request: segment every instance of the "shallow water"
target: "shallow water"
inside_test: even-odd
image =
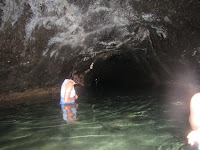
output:
[[[147,93],[146,94],[140,93],[129,95],[123,94],[118,91],[107,93],[100,91],[86,92],[79,95],[78,105],[76,111],[63,111],[57,98],[50,97],[40,103],[20,104],[11,106],[7,108],[1,107],[0,117],[1,121],[0,128],[0,150],[34,150],[38,149],[45,150],[58,150],[62,149],[85,150],[109,150],[107,149],[119,150],[193,150],[197,149],[197,146],[190,147],[187,143],[186,137],[190,129],[188,121],[188,103],[177,98],[177,97]],[[74,106],[67,106],[68,110],[75,109]]]

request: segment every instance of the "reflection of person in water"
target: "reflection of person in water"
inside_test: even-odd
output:
[[[67,104],[61,104],[61,108],[63,113],[63,120],[65,120],[67,124],[68,123],[72,123],[77,121],[77,117],[76,113],[77,113],[78,104],[71,104],[65,105]]]
[[[190,115],[189,120],[191,127],[193,131],[190,132],[187,137],[188,139],[188,143],[192,145],[195,143],[196,143],[200,144],[200,93],[195,94],[191,99],[190,106]]]

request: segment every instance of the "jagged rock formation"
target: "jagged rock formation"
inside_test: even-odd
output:
[[[1,93],[11,91],[23,91],[30,88],[42,88],[60,85],[64,78],[69,77],[74,71],[79,70],[84,75],[85,85],[90,85],[110,83],[112,84],[119,80],[120,85],[141,85],[160,86],[166,81],[174,81],[192,83],[198,83],[200,47],[199,41],[200,37],[200,18],[198,17],[200,12],[200,4],[198,0],[192,0],[188,1],[180,0],[176,1],[170,0],[164,0],[160,1],[154,0],[108,0],[95,0],[91,1],[87,0],[39,0],[22,0],[18,1],[0,0],[0,66],[0,85]]]

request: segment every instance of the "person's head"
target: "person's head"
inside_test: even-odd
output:
[[[77,84],[79,84],[83,86],[84,84],[84,77],[80,71],[74,71],[72,74],[71,79]]]

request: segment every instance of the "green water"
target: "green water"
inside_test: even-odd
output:
[[[70,118],[67,122],[63,118],[63,112],[59,103],[59,98],[51,97],[45,99],[43,98],[41,103],[20,104],[7,107],[1,106],[0,119],[1,119],[0,130],[0,150],[68,150],[151,150],[193,150],[197,149],[197,145],[192,147],[188,145],[186,137],[190,129],[188,121],[188,116],[189,114],[186,108],[190,106],[176,97],[168,97],[164,95],[141,94],[136,94],[130,95],[122,94],[116,91],[111,94],[100,92],[82,93],[79,97],[76,115],[72,112],[72,114],[67,116]],[[28,101],[34,101],[34,99]]]

